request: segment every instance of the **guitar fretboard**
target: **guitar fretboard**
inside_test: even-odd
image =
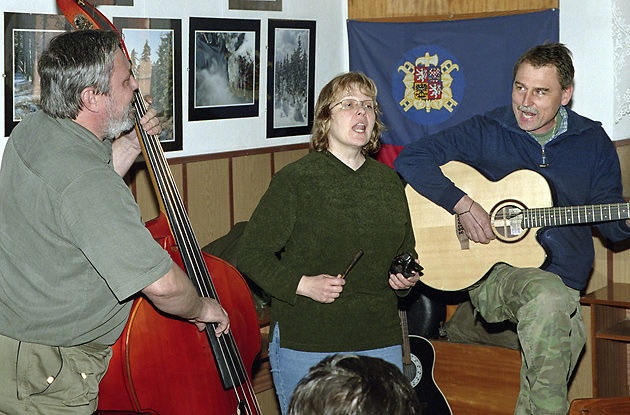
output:
[[[565,207],[537,208],[523,210],[523,219],[522,228],[530,228],[578,224],[610,221],[626,219],[630,218],[630,203],[624,203],[593,205]]]

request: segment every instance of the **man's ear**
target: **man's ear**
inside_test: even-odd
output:
[[[89,111],[94,112],[99,112],[101,103],[102,101],[103,103],[102,94],[96,94],[94,87],[87,87],[82,90],[80,97],[81,99],[82,107]]]
[[[573,90],[573,85],[569,85],[567,88],[562,91],[562,99],[561,103],[563,106],[567,105],[570,100],[572,96]]]

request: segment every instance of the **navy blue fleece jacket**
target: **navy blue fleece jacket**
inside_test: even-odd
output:
[[[613,144],[599,123],[581,116],[566,107],[568,118],[568,130],[542,146],[531,136],[519,128],[510,105],[493,110],[481,116],[477,116],[432,136],[424,137],[405,146],[394,162],[394,167],[415,190],[451,213],[464,192],[441,173],[440,166],[450,161],[461,161],[474,167],[492,181],[500,180],[510,173],[520,169],[534,170],[544,176],[551,188],[555,206],[572,206],[623,202],[619,160]],[[586,286],[594,258],[594,252],[590,224],[544,228],[539,233],[539,239],[548,256],[543,268],[560,276],[568,287],[580,290]],[[630,238],[630,230],[622,220],[595,224],[604,237],[614,241]]]

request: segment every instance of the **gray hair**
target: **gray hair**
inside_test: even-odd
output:
[[[54,118],[63,118],[76,119],[82,108],[81,93],[85,88],[94,87],[96,94],[105,94],[109,92],[110,86],[110,79],[113,71],[115,52],[120,46],[120,37],[116,32],[107,30],[80,30],[63,33],[52,39],[40,58],[38,64],[38,70],[41,86],[41,95],[40,104],[43,111]]]

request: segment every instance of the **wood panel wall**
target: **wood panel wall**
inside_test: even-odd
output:
[[[259,200],[267,188],[273,174],[285,165],[308,153],[308,143],[293,145],[172,159],[168,161],[200,246],[200,248],[228,233],[235,223],[249,219]],[[158,203],[145,164],[139,161],[131,170],[127,179],[138,203],[144,222],[157,217],[159,210]]]

